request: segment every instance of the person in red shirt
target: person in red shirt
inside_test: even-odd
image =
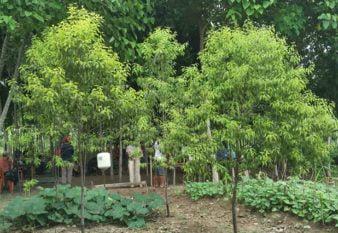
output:
[[[8,155],[7,153],[4,153],[2,158],[0,158],[0,193],[2,193],[2,190],[5,184],[6,186],[7,184],[8,190],[11,193],[13,193],[14,187],[14,180],[10,178],[8,174],[9,174],[12,168],[13,163],[11,159]]]

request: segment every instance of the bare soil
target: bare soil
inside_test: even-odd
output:
[[[149,220],[145,228],[136,230],[126,228],[122,226],[106,225],[97,225],[87,226],[86,232],[105,233],[143,233],[147,232],[166,233],[232,233],[231,214],[231,205],[229,201],[222,198],[204,199],[197,201],[191,201],[184,193],[183,186],[169,187],[170,209],[171,215],[168,219],[165,215],[165,210],[163,210],[156,216]],[[239,233],[301,233],[305,232],[310,233],[338,233],[338,229],[333,226],[323,226],[319,224],[312,224],[288,214],[278,212],[269,214],[264,216],[240,205],[238,215],[239,229]],[[77,233],[81,231],[75,226],[59,226],[48,229],[38,230],[37,233]],[[131,188],[127,189],[115,189],[112,191],[128,196],[135,192],[146,193],[152,191],[147,188]],[[154,190],[163,195],[165,191],[162,189]]]

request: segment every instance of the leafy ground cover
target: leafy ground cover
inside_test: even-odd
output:
[[[275,182],[268,178],[263,179],[247,179],[240,183],[238,193],[239,201],[249,207],[262,213],[281,211],[290,213],[307,220],[315,222],[320,222],[324,224],[335,224],[338,228],[338,189],[334,186],[329,186],[322,183],[318,183],[296,179],[292,179],[287,181],[279,181]],[[187,184],[185,191],[192,200],[197,200],[204,197],[213,197],[217,196],[228,195],[227,188],[220,184],[214,184],[211,182],[203,182],[199,183],[191,183]]]
[[[36,228],[60,224],[70,225],[79,223],[80,216],[81,212],[80,207],[80,187],[71,188],[70,186],[59,186],[56,188],[49,188],[41,190],[38,194],[28,198],[18,196],[10,201],[0,214],[0,232],[7,231],[11,231],[15,229],[26,231],[31,231]],[[85,209],[84,216],[87,221],[93,223],[111,223],[125,225],[131,228],[137,228],[144,227],[146,218],[150,216],[163,205],[163,201],[162,197],[154,193],[143,195],[136,193],[130,198],[124,197],[116,193],[110,193],[103,189],[93,189],[91,190],[86,190],[85,201]]]
[[[239,188],[239,200],[243,202],[244,204],[257,210],[262,213],[273,211],[279,211],[290,212],[302,218],[304,218],[310,221],[326,223],[334,223],[338,228],[338,189],[333,186],[329,186],[322,183],[318,183],[296,179],[292,179],[288,181],[279,181],[275,182],[267,178],[265,179],[249,179],[242,182]]]
[[[232,231],[231,214],[231,202],[225,201],[223,197],[205,198],[194,201],[184,193],[184,186],[171,187],[168,190],[170,206],[170,218],[166,217],[166,213],[164,209],[157,215],[149,218],[145,227],[140,229],[136,229],[128,228],[114,224],[91,224],[87,226],[86,232],[115,233],[211,233],[223,233]],[[243,205],[238,205],[238,215],[239,233],[320,233],[335,233],[337,229],[332,226],[312,223],[287,213],[281,212],[274,212],[263,215],[258,212],[246,207]],[[80,233],[80,230],[75,226],[59,225],[51,228],[44,228],[35,232],[36,233]],[[134,191],[144,194],[148,193],[148,188],[135,188],[131,189],[122,188],[112,190],[123,196],[133,196]],[[157,194],[164,196],[164,189],[156,189]]]
[[[212,197],[223,196],[225,193],[225,186],[220,183],[216,184],[215,184],[211,182],[190,182],[185,184],[185,192],[189,195],[192,200],[197,200],[204,197]]]

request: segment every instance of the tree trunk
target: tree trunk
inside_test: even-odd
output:
[[[153,169],[152,160],[152,156],[149,156],[149,160],[150,164],[149,163],[150,169],[150,186],[153,187]]]
[[[283,160],[283,164],[282,179],[285,180],[286,179],[287,167],[287,160]]]
[[[173,171],[173,186],[176,186],[176,166],[174,166]]]
[[[201,19],[199,23],[199,48],[201,52],[204,48],[204,38],[206,29],[206,25],[203,19],[203,17],[201,17]]]
[[[279,180],[279,175],[278,166],[279,165],[275,164],[274,169],[276,181]]]
[[[31,165],[30,169],[31,173],[31,179],[34,179],[34,165]]]
[[[213,183],[218,183],[219,181],[219,175],[217,171],[217,169],[215,165],[213,165],[212,170],[212,175]],[[210,120],[211,119],[207,119],[206,126],[207,124],[207,134],[210,141],[211,141],[212,137],[211,133]],[[211,156],[215,159],[216,159],[216,155],[214,154],[212,155]]]
[[[78,152],[80,163],[81,181],[81,187],[80,206],[80,220],[81,228],[80,226],[81,232],[82,233],[86,232],[85,231],[85,227],[84,212],[84,185],[85,187],[84,178],[84,161],[81,144],[81,140],[80,135],[81,137],[80,129],[78,132]]]
[[[325,174],[327,179],[330,180],[331,180],[332,176],[331,171],[331,163],[329,160],[328,168],[325,168]],[[330,146],[332,139],[331,137],[328,137],[328,143]]]
[[[2,132],[4,127],[4,123],[7,116],[10,104],[12,100],[12,94],[13,94],[12,90],[10,90],[3,109],[1,113],[0,120],[0,132]],[[24,50],[25,43],[25,39],[22,39],[20,48],[19,49],[14,72],[13,77],[14,80],[18,78],[19,74],[19,69],[21,62],[21,60]]]
[[[7,51],[8,45],[8,33],[6,33],[6,34],[3,41],[1,53],[0,58],[0,79],[2,76],[3,70],[5,63],[5,59]]]
[[[166,216],[169,217],[170,217],[170,210],[169,206],[168,193],[168,170],[166,167],[165,182],[165,196],[166,212]]]
[[[113,146],[112,142],[110,142],[109,147],[111,158],[110,156],[111,162],[110,173],[110,177],[112,181],[114,177],[114,173],[113,162],[115,161],[113,161],[114,145]]]
[[[237,233],[238,232],[237,221],[237,190],[239,171],[239,155],[237,159],[236,157],[235,163],[234,174],[232,196],[232,213],[233,229],[233,233]]]
[[[121,184],[122,180],[122,164],[123,154],[122,145],[123,147],[122,140],[122,136],[120,132],[119,143],[119,181]]]

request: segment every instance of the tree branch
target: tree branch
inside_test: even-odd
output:
[[[6,33],[3,41],[1,53],[0,58],[0,79],[3,72],[3,70],[5,63],[5,58],[7,50],[8,44],[8,34]]]
[[[13,91],[11,90],[10,90],[0,117],[0,132],[3,131],[4,125],[5,120],[7,116],[10,104],[12,100]],[[21,63],[22,57],[24,51],[25,43],[25,39],[24,37],[21,41],[21,44],[19,49],[15,67],[13,78],[15,80],[18,78],[19,74],[19,68]]]

